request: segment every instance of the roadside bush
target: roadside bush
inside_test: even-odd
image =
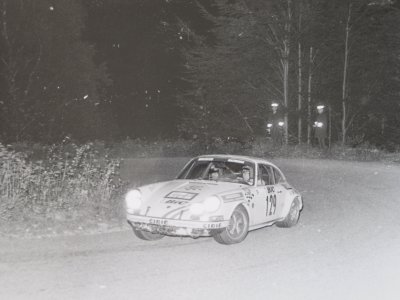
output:
[[[133,140],[129,139],[122,142],[114,144],[110,150],[112,157],[121,158],[130,158],[171,157],[190,157],[203,154],[230,154],[245,155],[268,158],[298,158],[323,159],[323,158],[344,160],[367,161],[377,161],[382,160],[398,162],[400,160],[399,151],[393,153],[389,153],[367,144],[363,144],[356,147],[344,146],[337,144],[332,145],[330,149],[323,150],[311,145],[305,144],[294,144],[284,145],[280,147],[274,146],[271,140],[261,137],[245,143],[241,143],[237,141],[224,141],[220,139],[214,139],[208,143],[198,140],[186,140],[182,139],[174,140],[149,141],[138,139]]]
[[[93,221],[99,219],[105,219],[118,218],[122,211],[121,204],[118,195],[121,183],[118,176],[119,161],[105,156],[100,157],[91,144],[79,146],[73,144],[60,146],[52,146],[47,149],[47,160],[33,160],[27,159],[27,154],[9,150],[0,143],[0,218],[4,221],[21,221],[28,223],[46,220],[50,222],[65,222],[73,224],[77,221]]]

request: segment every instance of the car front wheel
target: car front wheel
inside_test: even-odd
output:
[[[238,243],[244,240],[248,233],[249,223],[249,218],[247,213],[244,207],[238,206],[232,214],[230,219],[229,226],[222,231],[214,235],[214,239],[219,243],[228,245]]]
[[[133,228],[134,234],[140,239],[149,241],[153,241],[161,239],[165,236],[164,235],[156,233],[153,233],[145,231],[140,230]]]

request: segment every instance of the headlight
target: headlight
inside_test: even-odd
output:
[[[203,203],[193,203],[190,207],[190,213],[193,215],[200,215],[204,212],[205,208]]]
[[[125,197],[126,206],[127,210],[136,210],[140,208],[142,200],[142,196],[140,191],[138,190],[132,190],[128,192]]]
[[[283,125],[284,127],[284,122],[279,122],[278,125],[282,127]]]
[[[216,196],[212,196],[207,198],[205,198],[207,199],[203,202],[205,210],[208,212],[213,212],[218,210],[219,209],[221,204],[221,200],[217,197]]]

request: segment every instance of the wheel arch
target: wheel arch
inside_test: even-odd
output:
[[[303,207],[303,201],[301,196],[300,195],[296,195],[292,200],[285,205],[285,207],[282,213],[283,216],[286,216],[288,214],[293,203],[293,202],[297,202],[297,205],[299,205],[299,210],[301,211]]]
[[[226,215],[226,216],[229,220],[236,208],[240,207],[243,207],[247,215],[249,222],[251,218],[250,210],[248,206],[247,204],[246,206],[246,202],[242,201],[241,202],[237,202],[233,203],[233,204],[230,208]]]

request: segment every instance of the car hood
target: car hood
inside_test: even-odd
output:
[[[143,202],[140,214],[153,217],[173,218],[172,215],[180,215],[180,218],[184,217],[188,211],[191,204],[204,201],[208,197],[214,195],[218,195],[224,202],[227,198],[229,202],[231,199],[238,200],[244,199],[244,188],[249,187],[248,185],[242,184],[222,182],[217,182],[202,180],[174,180],[170,181],[150,185],[139,188],[141,190]]]

